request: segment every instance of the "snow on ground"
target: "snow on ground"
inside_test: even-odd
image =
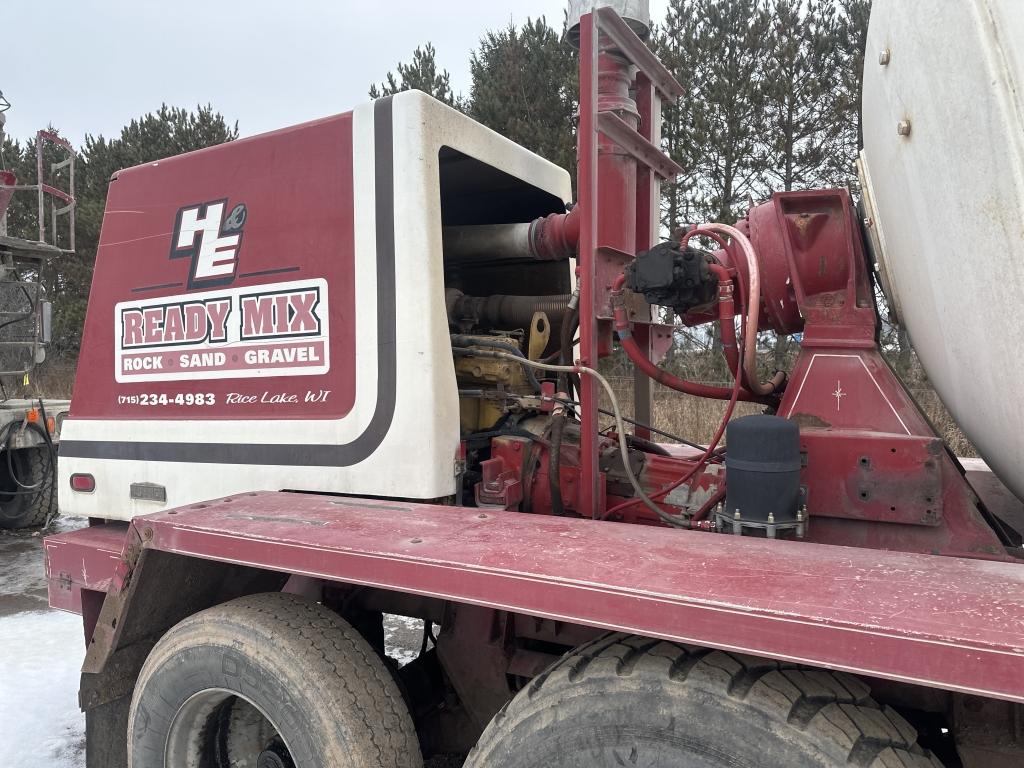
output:
[[[423,620],[402,616],[385,614],[384,619],[385,643],[385,653],[402,667],[417,658],[422,642]]]
[[[79,673],[85,651],[80,618],[75,615],[48,609],[47,604],[41,537],[40,533],[4,533],[0,537],[0,742],[5,764],[20,768],[82,768],[84,764],[84,716],[77,704]],[[61,521],[53,531],[79,528],[85,521]]]
[[[5,763],[20,768],[79,768],[84,765],[85,731],[84,716],[77,704],[79,672],[85,652],[80,619],[75,615],[51,610],[20,613],[0,619],[0,711],[0,744],[4,744]]]
[[[18,768],[85,768],[84,716],[76,703],[80,669],[85,653],[80,616],[48,609],[41,533],[0,531],[0,746],[0,763]],[[422,641],[423,621],[388,614],[384,619],[386,653],[402,666],[416,658]],[[47,533],[76,529],[84,525],[84,521],[60,520]],[[427,762],[431,766],[453,766],[461,763],[440,758]]]

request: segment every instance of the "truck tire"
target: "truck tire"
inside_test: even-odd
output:
[[[634,768],[664,766],[694,768],[820,768],[849,765],[876,768],[934,768],[942,765],[917,745],[915,730],[896,712],[873,701],[865,684],[853,676],[717,651],[687,648],[671,643],[615,633],[573,650],[528,684],[496,715],[467,759],[466,768],[521,768],[551,766],[562,768]]]
[[[149,653],[137,680],[129,712],[128,729],[129,768],[200,765],[221,768],[314,768],[321,765],[342,768],[420,768],[423,761],[410,715],[388,671],[366,641],[337,614],[318,604],[292,595],[275,593],[244,597],[194,614],[170,629]]]
[[[10,529],[45,526],[56,512],[56,500],[55,485],[56,471],[55,460],[46,446],[15,449],[8,454],[0,451],[0,527]]]

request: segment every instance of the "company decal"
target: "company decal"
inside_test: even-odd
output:
[[[320,278],[121,302],[115,305],[115,378],[119,383],[272,376],[318,375],[329,372],[328,285]]]
[[[227,199],[223,199],[184,207],[177,213],[171,241],[170,259],[188,258],[190,262],[188,289],[205,288],[230,284],[237,275],[238,262],[247,210],[244,203],[238,203],[227,212]]]

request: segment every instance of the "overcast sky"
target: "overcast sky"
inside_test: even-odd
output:
[[[468,56],[484,32],[544,15],[553,26],[560,27],[567,0],[371,0],[2,0],[3,29],[14,33],[0,32],[0,89],[13,106],[7,114],[7,133],[23,139],[50,122],[78,146],[86,133],[114,136],[131,119],[166,104],[187,107],[210,103],[248,135],[347,110],[367,98],[367,87],[410,56],[414,48],[430,40],[437,50],[440,65],[449,70],[454,92],[469,93]],[[652,0],[652,19],[662,20],[668,0]]]

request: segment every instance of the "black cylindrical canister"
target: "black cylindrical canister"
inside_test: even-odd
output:
[[[726,436],[726,511],[729,518],[734,518],[737,509],[743,521],[768,522],[770,513],[776,525],[796,521],[800,498],[800,473],[801,465],[799,429],[795,423],[783,418],[767,415],[753,415],[735,419],[728,424]]]

